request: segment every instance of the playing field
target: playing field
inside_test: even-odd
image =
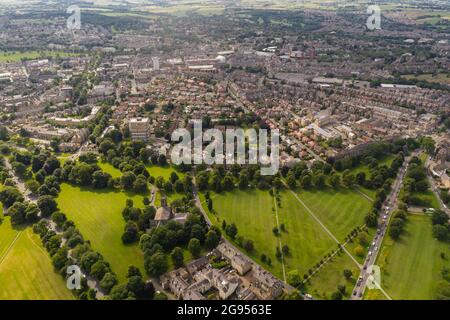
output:
[[[0,227],[0,300],[63,300],[74,299],[74,297],[66,287],[65,282],[61,276],[54,271],[49,255],[46,250],[42,247],[39,237],[32,232],[31,227],[21,231],[12,229],[9,218],[10,217],[6,217]]]
[[[61,191],[57,200],[59,208],[66,214],[69,219],[73,220],[80,231],[86,240],[90,240],[94,249],[101,253],[110,264],[114,272],[116,272],[120,280],[125,280],[127,269],[129,265],[135,265],[139,267],[144,274],[143,263],[143,255],[137,244],[136,245],[126,246],[122,243],[121,238],[125,226],[125,222],[121,213],[128,198],[133,199],[135,206],[143,207],[142,200],[144,196],[136,195],[128,195],[122,192],[106,191],[101,191],[89,189],[83,189],[66,184],[61,184]]]
[[[67,53],[60,51],[44,51],[40,52],[36,51],[16,52],[10,52],[0,51],[0,63],[5,62],[17,62],[21,60],[22,59],[36,59],[49,56],[54,57],[58,56],[63,57],[76,56],[76,54]]]
[[[338,189],[326,188],[323,190],[302,190],[297,193],[300,198],[314,213],[337,238],[342,243],[346,237],[355,227],[363,225],[366,214],[368,213],[372,202],[355,191],[343,188]]]
[[[382,288],[394,299],[434,299],[436,292],[438,282],[442,280],[441,271],[444,266],[450,269],[450,247],[446,244],[438,241],[432,237],[432,228],[430,218],[424,215],[410,215],[404,232],[399,241],[395,242],[387,236],[385,239],[377,263],[381,268],[382,272],[381,277]],[[369,292],[367,298],[379,296]],[[441,253],[445,254],[445,259],[441,258]]]
[[[212,222],[220,226],[223,220],[229,223],[235,223],[238,229],[238,234],[254,241],[255,251],[249,255],[261,264],[260,255],[263,253],[272,258],[272,266],[264,265],[281,279],[283,275],[281,262],[274,257],[280,239],[282,245],[288,245],[291,252],[284,260],[286,271],[297,269],[302,275],[326,254],[337,246],[336,242],[328,235],[320,225],[290,191],[281,191],[281,207],[277,208],[279,224],[285,224],[286,232],[281,232],[281,237],[275,237],[272,230],[276,225],[276,215],[274,198],[266,191],[256,190],[243,191],[237,190],[230,193],[212,194],[213,206],[216,214],[209,214]],[[325,225],[338,239],[343,240],[350,231],[357,226],[361,225],[370,203],[361,196],[350,191],[335,192],[331,190],[317,192],[311,191],[299,193],[299,197]]]

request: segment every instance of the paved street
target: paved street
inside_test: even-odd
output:
[[[362,300],[370,274],[369,272],[371,268],[375,263],[379,254],[383,240],[386,235],[387,228],[392,215],[397,206],[399,193],[405,176],[407,171],[408,164],[411,158],[417,155],[416,151],[410,156],[405,158],[403,165],[399,170],[398,174],[392,186],[391,192],[385,201],[380,213],[378,228],[375,236],[370,245],[369,253],[364,263],[363,268],[352,293],[351,300]],[[376,284],[386,297],[387,299],[391,300],[388,294],[381,288],[380,284]]]

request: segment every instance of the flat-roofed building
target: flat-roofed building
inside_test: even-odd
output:
[[[149,118],[131,118],[129,121],[129,127],[131,138],[134,141],[148,141],[149,137]]]

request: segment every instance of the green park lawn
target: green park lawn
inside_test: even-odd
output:
[[[162,166],[164,167],[159,166],[151,165],[146,166],[146,167],[150,174],[152,176],[156,178],[160,177],[160,176],[164,178],[165,181],[168,181],[172,172],[176,172],[180,179],[184,177],[184,174],[178,171],[177,170],[170,166]]]
[[[301,190],[297,192],[299,197],[337,238],[342,243],[347,236],[356,226],[362,226],[366,215],[369,211],[371,205],[371,201],[354,191],[344,188],[337,189],[329,188],[322,190]]]
[[[212,222],[221,228],[222,221],[236,224],[239,235],[254,242],[254,251],[246,254],[283,280],[283,273],[282,264],[275,256],[277,245],[288,245],[290,252],[284,259],[286,273],[292,270],[298,270],[302,276],[328,253],[337,248],[337,244],[308,211],[297,199],[291,191],[287,190],[280,192],[281,200],[281,206],[277,208],[279,224],[284,224],[286,231],[281,231],[278,237],[273,234],[272,230],[276,225],[275,201],[268,191],[255,190],[236,190],[219,194],[210,192],[213,203],[213,212],[209,212],[206,208],[204,194],[200,197]],[[339,241],[343,242],[345,237],[355,228],[364,224],[364,218],[370,207],[370,201],[354,191],[343,189],[335,190],[328,188],[324,190],[298,190],[297,195],[300,199]],[[345,284],[350,292],[352,288],[351,281],[346,281],[343,277],[343,270],[357,268],[356,263],[345,254],[336,257],[316,274],[311,280],[307,287],[312,292],[319,298],[327,298],[336,290],[339,284]],[[262,262],[260,258],[262,253],[271,258],[272,262],[270,266]],[[327,281],[320,281],[326,277]]]
[[[110,174],[113,178],[117,178],[122,176],[122,172],[109,163],[105,162],[98,162],[98,165],[101,169],[103,171]]]
[[[331,261],[321,268],[319,272],[309,279],[306,285],[306,291],[313,295],[314,299],[330,299],[333,292],[337,291],[337,286],[342,285],[346,287],[344,298],[349,298],[352,293],[356,280],[358,277],[360,272],[356,265],[347,254],[342,252],[334,256]],[[344,277],[343,272],[346,269],[351,270],[354,275],[348,280]]]
[[[450,248],[447,244],[440,242],[432,237],[432,228],[430,217],[423,215],[414,215],[410,214],[404,233],[399,240],[395,242],[388,236],[385,239],[377,263],[380,267],[382,272],[381,277],[382,288],[390,295],[392,299],[409,300],[423,299],[430,300],[435,298],[438,283],[442,280],[441,271],[443,267],[450,268]],[[365,295],[368,299],[372,298],[376,299],[379,295],[370,291]],[[445,254],[445,259],[441,258],[441,253]]]
[[[43,57],[47,57],[49,56],[54,57],[58,56],[63,57],[76,56],[76,54],[68,53],[60,51],[41,51],[43,52],[37,51],[15,52],[10,52],[0,51],[0,63],[7,62],[17,62],[21,60],[22,59],[38,59]]]
[[[142,273],[144,273],[143,264],[143,255],[138,245],[123,245],[121,238],[125,226],[125,222],[121,213],[128,198],[133,199],[135,206],[143,207],[143,196],[139,195],[127,195],[126,193],[117,191],[102,191],[76,187],[66,184],[62,184],[60,193],[57,199],[58,205],[61,211],[65,213],[69,219],[73,220],[85,239],[90,241],[94,249],[101,253],[104,257],[111,265],[112,269],[118,276],[119,280],[125,280],[127,270],[129,265],[134,265],[140,268]]]
[[[230,224],[235,223],[238,230],[238,234],[247,239],[253,240],[255,250],[248,254],[256,261],[262,264],[269,270],[282,279],[283,275],[281,262],[276,259],[275,255],[280,237],[282,245],[288,245],[291,252],[285,259],[286,272],[296,269],[303,273],[313,266],[321,256],[336,246],[333,241],[309,215],[302,206],[289,191],[281,192],[281,206],[278,210],[279,223],[285,225],[286,230],[277,238],[271,230],[276,226],[276,214],[271,208],[275,208],[275,201],[267,191],[255,190],[235,190],[229,193],[212,194],[214,213],[209,213],[210,218],[214,224],[221,226],[223,220]],[[262,263],[260,257],[262,252],[272,259],[272,266]]]
[[[11,226],[9,217],[5,217],[0,227],[0,300],[65,300],[74,299],[72,293],[66,288],[64,279],[54,271],[49,255],[42,245],[39,237],[32,232],[31,228],[27,228],[23,230],[14,230]]]

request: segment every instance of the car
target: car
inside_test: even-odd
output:
[[[378,246],[375,246],[374,252],[375,251],[377,251],[378,250]]]
[[[383,217],[384,219],[388,219],[386,218],[389,216],[385,215]]]
[[[372,246],[375,246],[376,242],[374,241],[372,244]]]
[[[368,254],[370,257],[372,255],[372,251],[369,251]]]
[[[367,269],[367,265],[364,265],[363,268],[363,270],[366,270]]]
[[[360,292],[358,296],[358,297],[362,297],[362,293]]]
[[[356,296],[357,295],[357,291],[355,291],[357,290],[353,291],[353,295]]]

